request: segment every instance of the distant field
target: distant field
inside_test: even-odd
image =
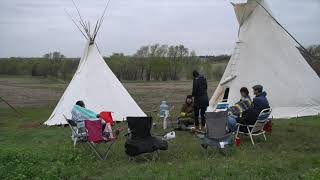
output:
[[[61,81],[25,76],[0,76],[0,96],[4,98],[13,105],[19,107],[49,107],[53,108],[58,101],[67,85]],[[181,104],[184,102],[186,95],[191,94],[192,85],[192,81],[169,81],[167,82],[125,82],[124,84],[128,91],[141,107],[145,111],[150,111],[157,110],[161,100],[167,100],[169,104],[180,108]],[[208,81],[209,86],[208,95],[212,95],[217,84],[215,81]],[[0,107],[6,106],[5,104],[0,102]]]

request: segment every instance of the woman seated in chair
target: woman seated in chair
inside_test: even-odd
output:
[[[76,122],[79,127],[84,128],[85,128],[84,121],[87,120],[96,120],[101,121],[102,125],[102,132],[104,136],[108,137],[113,138],[112,132],[110,132],[111,127],[110,125],[106,123],[106,121],[101,119],[99,114],[96,113],[91,110],[87,109],[83,101],[77,101],[73,108],[71,112],[72,115],[72,119]]]
[[[249,92],[247,88],[246,87],[242,87],[240,90],[241,99],[236,103],[232,107],[228,108],[228,127],[231,132],[235,132],[237,127],[237,124],[239,119],[243,114],[244,112],[250,108],[251,108],[252,104],[252,101],[249,95]]]
[[[194,124],[194,106],[193,102],[192,95],[188,95],[186,98],[185,102],[182,107],[181,111],[180,116],[178,119],[178,123],[182,129]]]
[[[96,113],[86,108],[84,102],[82,101],[77,101],[73,108],[71,112],[72,116],[72,118],[76,123],[80,123],[84,121],[85,120],[91,119],[95,119],[99,118],[99,115]]]

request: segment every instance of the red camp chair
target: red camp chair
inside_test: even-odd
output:
[[[87,143],[92,150],[97,156],[99,158],[102,160],[105,160],[108,156],[111,151],[111,148],[114,143],[115,143],[117,139],[117,135],[116,136],[115,138],[107,138],[103,137],[102,131],[102,127],[101,120],[85,120],[85,127],[87,131]],[[104,144],[107,146],[105,150],[105,152],[99,152],[97,148],[96,144]],[[119,134],[118,132],[122,130],[120,129],[115,130],[117,131],[116,134]]]
[[[102,111],[104,112],[100,112],[100,114],[99,114],[101,119],[105,121],[107,123],[111,123],[109,124],[114,125],[114,121],[112,116],[112,112]]]

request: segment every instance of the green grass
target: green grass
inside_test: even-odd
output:
[[[17,116],[9,109],[3,107],[0,111],[0,179],[320,179],[320,136],[319,132],[320,126],[320,117],[311,117],[287,120],[274,120],[273,134],[267,136],[268,141],[264,142],[261,138],[257,138],[257,144],[253,148],[248,137],[241,137],[241,147],[230,147],[230,155],[226,156],[215,154],[213,150],[210,151],[210,156],[206,157],[200,146],[199,141],[194,135],[186,132],[177,132],[177,138],[169,141],[169,150],[160,152],[160,159],[155,162],[138,159],[134,162],[129,162],[124,152],[124,137],[112,149],[116,153],[105,161],[98,161],[83,144],[73,148],[70,138],[70,131],[68,127],[46,127],[41,125],[50,114],[51,109],[39,108],[21,108],[23,115],[22,117]]]
[[[257,138],[257,145],[253,148],[248,137],[241,137],[241,147],[230,147],[230,155],[224,156],[215,153],[211,149],[209,158],[205,156],[198,139],[192,134],[185,132],[177,132],[177,138],[169,141],[169,150],[161,152],[159,161],[154,162],[146,161],[141,157],[135,162],[129,162],[124,152],[124,137],[113,147],[114,155],[105,161],[98,161],[84,144],[73,148],[68,127],[48,127],[40,125],[49,117],[54,105],[58,100],[66,86],[65,83],[53,80],[26,76],[0,76],[0,96],[4,98],[19,109],[23,115],[19,117],[1,101],[0,104],[0,179],[291,179],[320,179],[320,121],[320,117],[311,117],[287,120],[275,120],[273,133],[267,136],[268,141],[264,142],[262,138]],[[171,81],[167,82],[123,82],[130,93],[144,111],[150,111],[157,110],[161,100],[167,100],[170,106],[176,106],[174,114],[176,114],[184,100],[185,96],[191,92],[191,81]],[[217,83],[210,80],[208,93],[212,94]],[[162,130],[156,130],[156,135]]]

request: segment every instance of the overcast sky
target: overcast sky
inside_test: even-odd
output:
[[[174,45],[183,44],[190,49],[195,50],[198,55],[206,55],[231,53],[237,38],[238,24],[229,0],[111,0],[106,18],[97,39],[98,44],[103,55],[109,55],[115,52],[123,52],[127,54],[133,54],[140,46],[155,43]],[[23,56],[41,56],[47,52],[58,51],[69,57],[81,57],[85,40],[75,27],[64,11],[65,8],[76,18],[76,12],[71,0],[0,0],[0,57]],[[320,44],[320,0],[268,0],[270,6],[278,20],[304,45]],[[85,18],[93,22],[100,16],[107,0],[75,0]]]

